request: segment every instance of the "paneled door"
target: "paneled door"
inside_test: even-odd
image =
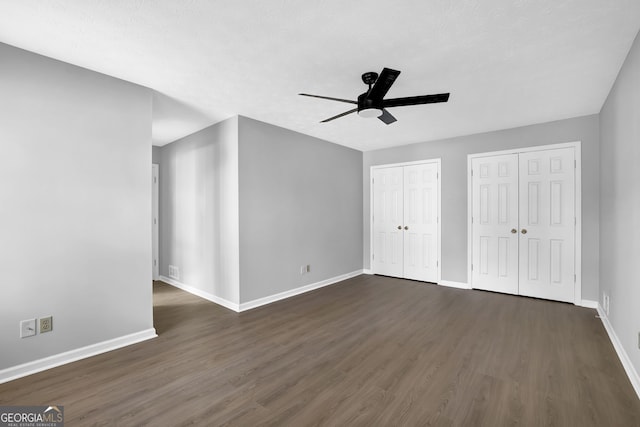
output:
[[[473,158],[472,162],[472,288],[568,302],[574,302],[575,282],[576,201],[575,188],[575,148],[561,148]]]
[[[499,156],[476,158],[472,160],[473,180],[472,198],[473,210],[472,216],[473,238],[472,284],[474,288],[518,295],[518,154],[508,154]]]
[[[439,278],[438,193],[439,163],[430,162],[404,166],[384,167],[373,169],[373,214],[372,218],[373,262],[373,273],[430,282],[437,282]]]
[[[438,282],[438,200],[437,196],[438,188],[438,166],[435,162],[404,167],[404,219],[403,223],[404,239],[404,277],[410,279],[431,282]]]
[[[374,194],[373,209],[374,273],[402,278],[404,268],[403,251],[403,183],[403,167],[386,168],[375,169],[373,175]]]
[[[522,153],[519,156],[520,168],[520,256],[519,293],[523,295],[568,302],[574,302],[575,224],[575,172],[573,147],[561,149]]]

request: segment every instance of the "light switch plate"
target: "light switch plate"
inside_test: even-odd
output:
[[[35,319],[30,319],[24,320],[20,322],[20,338],[24,338],[36,335],[36,319],[34,318]]]

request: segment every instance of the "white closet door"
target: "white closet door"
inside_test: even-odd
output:
[[[502,155],[472,159],[472,245],[472,288],[514,294],[518,293],[518,154],[513,154]]]
[[[438,163],[428,163],[404,167],[404,277],[410,279],[431,282],[438,282]]]
[[[399,277],[403,277],[403,167],[398,167],[374,169],[374,210],[373,214],[374,252],[373,266],[375,274],[379,274]]]
[[[522,153],[520,155],[520,275],[519,286],[521,295],[570,302],[574,302],[575,222],[575,181],[574,148],[561,149]]]

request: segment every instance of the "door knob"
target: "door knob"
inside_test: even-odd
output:
[[[517,229],[513,228],[515,229],[511,229],[511,233],[513,234],[517,233]]]
[[[407,226],[405,226],[404,229],[407,230],[410,228]]]
[[[400,226],[397,226],[397,229],[400,230],[402,229],[402,226],[398,225]]]
[[[527,230],[526,229],[522,229],[521,232],[522,234],[526,234],[527,232]]]

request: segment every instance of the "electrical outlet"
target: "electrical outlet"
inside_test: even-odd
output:
[[[300,266],[300,275],[303,275],[310,272],[310,265],[306,264],[308,265],[304,265]]]
[[[51,332],[52,330],[52,316],[50,316],[46,317],[40,318],[40,333]]]
[[[173,265],[169,265],[168,268],[169,277],[174,279],[179,280],[180,276],[179,267]]]
[[[35,319],[30,319],[21,321],[20,324],[20,338],[24,338],[36,335],[36,319],[34,318]]]

